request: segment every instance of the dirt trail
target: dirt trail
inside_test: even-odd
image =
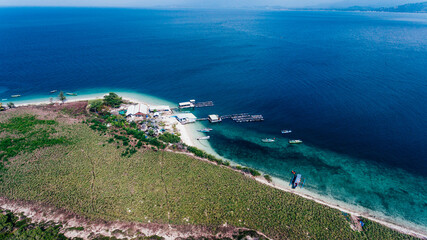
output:
[[[215,237],[225,237],[232,238],[240,230],[247,230],[249,229],[237,228],[230,226],[222,226],[214,230],[208,227],[203,226],[183,225],[160,224],[154,223],[142,223],[98,220],[89,220],[64,209],[60,209],[34,202],[30,202],[15,200],[10,200],[0,196],[0,209],[9,210],[16,214],[22,213],[27,217],[38,223],[51,221],[58,224],[62,224],[63,228],[62,232],[69,238],[79,237],[85,239],[90,239],[100,235],[119,238],[133,238],[145,236],[151,236],[156,235],[164,238],[167,240],[192,237],[196,238],[200,237],[204,237],[209,239]],[[67,230],[67,228],[83,227],[85,230]],[[264,236],[261,232],[257,234]]]

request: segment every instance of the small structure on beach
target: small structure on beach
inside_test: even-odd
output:
[[[192,123],[196,122],[197,118],[194,114],[190,113],[180,113],[182,114],[178,114],[177,113],[176,118],[179,122],[183,124]]]
[[[133,105],[129,106],[129,107],[126,112],[126,116],[129,117],[146,117],[148,113],[148,106],[144,104],[140,103],[140,104]]]
[[[221,122],[221,118],[217,115],[216,114],[212,114],[208,116],[208,120],[212,123],[214,123]]]
[[[191,100],[187,102],[181,102],[179,103],[179,107],[180,109],[189,108],[194,108],[195,106],[195,100],[193,100],[195,99]]]
[[[169,106],[165,105],[160,105],[156,106],[150,106],[149,109],[150,112],[170,112],[171,110]]]

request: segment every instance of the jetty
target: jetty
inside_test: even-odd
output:
[[[214,104],[213,101],[197,102],[195,102],[197,101],[193,99],[186,102],[181,102],[177,105],[180,107],[178,107],[179,109],[192,108],[211,107],[215,105]]]
[[[214,105],[213,101],[208,101],[204,102],[196,102],[194,105],[194,107],[198,108],[203,107],[210,107],[214,106]]]
[[[213,114],[208,116],[207,118],[197,118],[197,121],[205,121],[209,120],[212,123],[221,122],[221,121],[226,119],[230,119],[238,123],[257,122],[264,121],[264,119],[262,115],[251,115],[247,113],[241,113],[239,114],[235,114],[225,115],[221,116]]]
[[[236,122],[238,123],[253,122],[259,122],[264,120],[263,116],[261,115],[251,115],[247,113],[239,113],[241,114],[236,114],[226,115],[219,117],[222,119],[231,119]]]

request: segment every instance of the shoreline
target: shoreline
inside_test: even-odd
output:
[[[420,229],[413,227],[409,227],[405,224],[398,221],[394,222],[375,215],[375,211],[367,209],[363,211],[352,209],[353,205],[331,199],[330,200],[326,197],[319,196],[312,196],[317,194],[302,190],[303,191],[295,191],[290,189],[287,185],[285,180],[273,177],[273,181],[271,183],[265,180],[263,176],[258,177],[250,177],[257,181],[268,186],[287,192],[295,194],[306,199],[312,200],[318,203],[356,216],[360,216],[376,222],[394,230],[423,239],[427,239],[427,231],[420,230],[424,227],[417,225]],[[204,136],[204,134],[196,131],[197,128],[203,127],[203,123],[196,123],[184,125],[178,123],[177,127],[180,132],[182,141],[187,145],[196,147],[221,158],[230,161],[231,165],[236,165],[233,161],[224,158],[218,155],[210,145],[208,141],[202,143],[196,140],[197,137]],[[156,104],[168,104],[176,107],[177,104],[150,96],[136,93],[115,92],[124,99],[135,103]],[[109,92],[103,92],[103,93],[81,94],[83,95],[68,97],[67,102],[73,102],[100,99]],[[17,101],[15,107],[32,105],[49,104],[50,100],[44,101],[40,98],[40,99]],[[355,205],[353,206],[356,208],[359,206]]]

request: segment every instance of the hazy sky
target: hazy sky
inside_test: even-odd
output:
[[[314,6],[325,7],[342,7],[359,5],[357,6],[391,6],[408,3],[417,2],[422,2],[427,0],[0,0],[0,6],[98,6],[136,7],[171,7],[222,8],[248,7],[263,6],[303,7],[310,7]]]

